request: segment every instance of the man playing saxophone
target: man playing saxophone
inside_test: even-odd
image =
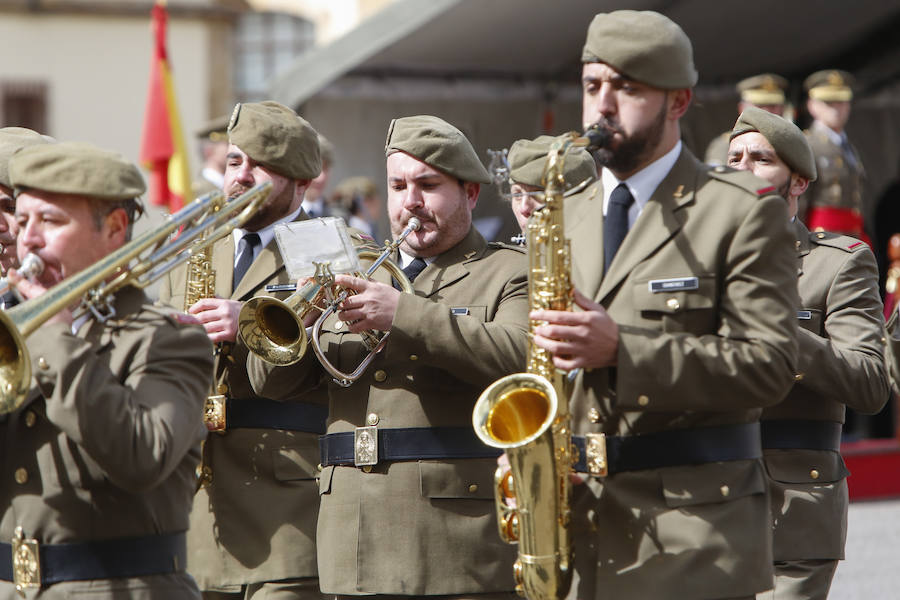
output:
[[[244,301],[265,292],[267,285],[290,283],[273,235],[275,224],[308,219],[300,206],[307,187],[322,167],[316,131],[292,110],[272,101],[236,105],[228,129],[229,142],[223,192],[231,199],[261,183],[271,182],[274,189],[254,218],[212,246],[212,265],[215,272],[215,297],[201,299],[188,308],[205,326],[210,339],[218,345],[214,391],[207,408],[207,427],[212,430],[205,443],[188,539],[189,569],[207,598],[240,599],[276,594],[281,598],[319,598],[315,542],[317,495],[318,434],[324,433],[327,408],[324,398],[306,387],[277,400],[257,395],[251,390],[245,368],[248,350],[237,334],[237,317]],[[186,268],[172,271],[162,287],[161,297],[179,307],[184,303]]]
[[[580,459],[575,469],[589,478],[572,493],[578,598],[601,598],[673,600],[747,598],[772,587],[771,536],[758,420],[763,407],[780,401],[793,383],[797,329],[796,255],[785,203],[767,181],[722,167],[709,168],[681,146],[679,121],[689,107],[698,76],[693,64],[691,42],[680,27],[660,13],[627,11],[598,14],[590,25],[582,56],[583,124],[607,131],[611,139],[594,154],[602,168],[599,184],[566,202],[565,221],[572,248],[574,299],[581,311],[534,311],[530,318],[548,323],[535,328],[535,344],[553,353],[557,368],[582,370],[575,382],[571,404]]]
[[[204,429],[198,418],[212,370],[212,347],[202,329],[168,309],[151,304],[142,290],[128,285],[112,295],[104,320],[87,315],[73,320],[73,306],[64,308],[26,339],[34,373],[25,402],[0,425],[2,480],[0,499],[0,599],[18,598],[16,587],[31,597],[63,598],[78,595],[94,598],[191,599],[200,597],[196,584],[185,572],[185,535],[193,490],[192,474],[197,462]],[[127,243],[138,202],[146,187],[137,168],[117,154],[80,143],[39,144],[20,150],[9,162],[9,177],[16,191],[17,251],[20,259],[30,252],[39,255],[46,267],[33,282],[10,275],[28,302],[17,309],[40,302],[48,288],[67,285],[80,272]]]
[[[386,275],[373,281],[339,274],[336,282],[357,292],[342,303],[340,313],[324,324],[321,340],[327,359],[343,371],[352,370],[369,351],[357,334],[364,330],[390,331],[390,339],[360,380],[347,388],[328,380],[329,427],[322,441],[321,503],[317,536],[321,590],[339,597],[373,595],[379,597],[512,598],[514,549],[501,543],[495,528],[492,483],[497,454],[478,440],[471,428],[471,411],[482,388],[499,377],[525,368],[527,302],[525,255],[518,249],[485,241],[471,223],[481,184],[491,181],[468,139],[453,125],[431,115],[396,118],[389,127],[385,148],[388,189],[388,209],[393,236],[398,237],[413,216],[421,221],[421,229],[410,234],[393,257],[412,281],[415,294],[399,293]],[[248,367],[256,392],[274,398],[289,397],[312,375],[322,372],[312,352],[294,366],[273,368],[251,356]]]

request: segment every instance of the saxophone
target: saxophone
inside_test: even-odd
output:
[[[500,537],[507,542],[520,544],[514,569],[517,593],[532,600],[557,600],[565,597],[571,585],[572,571],[572,552],[570,536],[570,473],[576,458],[572,443],[569,401],[571,382],[568,374],[554,367],[550,353],[534,344],[529,338],[527,372],[509,375],[495,382],[480,395],[473,412],[473,425],[478,436],[486,445],[504,450],[509,460],[509,471],[499,467],[495,476],[495,504]],[[570,148],[601,145],[602,130],[592,130],[583,138],[572,132],[556,140],[548,153],[543,179],[545,186],[545,206],[530,217],[526,232],[529,263],[529,309],[572,310],[573,291],[569,240],[564,237],[563,207],[565,154]],[[530,320],[530,331],[543,323]],[[507,501],[515,498],[515,508]]]
[[[186,313],[190,307],[201,299],[215,297],[215,281],[216,273],[212,265],[212,246],[209,242],[208,237],[210,232],[205,232],[203,236],[195,242],[187,262],[184,304],[183,309]],[[210,211],[215,214],[223,207],[224,197],[218,194],[218,202],[213,202]]]

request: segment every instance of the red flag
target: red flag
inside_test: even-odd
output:
[[[164,0],[157,0],[151,12],[154,38],[154,46],[140,154],[141,161],[150,172],[150,196],[152,204],[168,206],[171,213],[182,207],[190,194],[190,174],[185,147],[166,50],[166,34],[167,14]]]

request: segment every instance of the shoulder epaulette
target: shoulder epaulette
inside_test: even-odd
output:
[[[524,246],[505,243],[497,241],[492,241],[487,243],[490,248],[500,249],[504,249],[513,250],[524,254],[528,251]]]
[[[709,176],[714,179],[733,185],[753,194],[760,197],[775,193],[776,187],[762,180],[748,171],[742,171],[719,165],[719,166],[711,167],[708,171]]]
[[[819,245],[831,247],[843,250],[846,252],[857,252],[867,247],[866,243],[856,238],[826,231],[814,231],[809,233],[809,238],[811,242]]]

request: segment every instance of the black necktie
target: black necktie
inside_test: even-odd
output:
[[[239,251],[234,270],[233,285],[233,290],[236,288],[253,261],[255,248],[261,241],[258,233],[252,232],[245,234],[241,239],[238,246]]]
[[[402,271],[410,282],[413,282],[418,275],[424,270],[427,264],[422,258],[416,257],[406,267],[402,269]],[[393,283],[396,289],[401,289],[399,284],[395,279]]]
[[[845,158],[852,168],[856,168],[858,164],[858,160],[854,151],[847,137],[841,137],[841,146],[842,152]]]
[[[628,231],[628,213],[630,206],[634,203],[634,199],[625,183],[620,183],[612,192],[607,209],[607,213],[604,220],[604,273],[608,272],[611,263]]]

